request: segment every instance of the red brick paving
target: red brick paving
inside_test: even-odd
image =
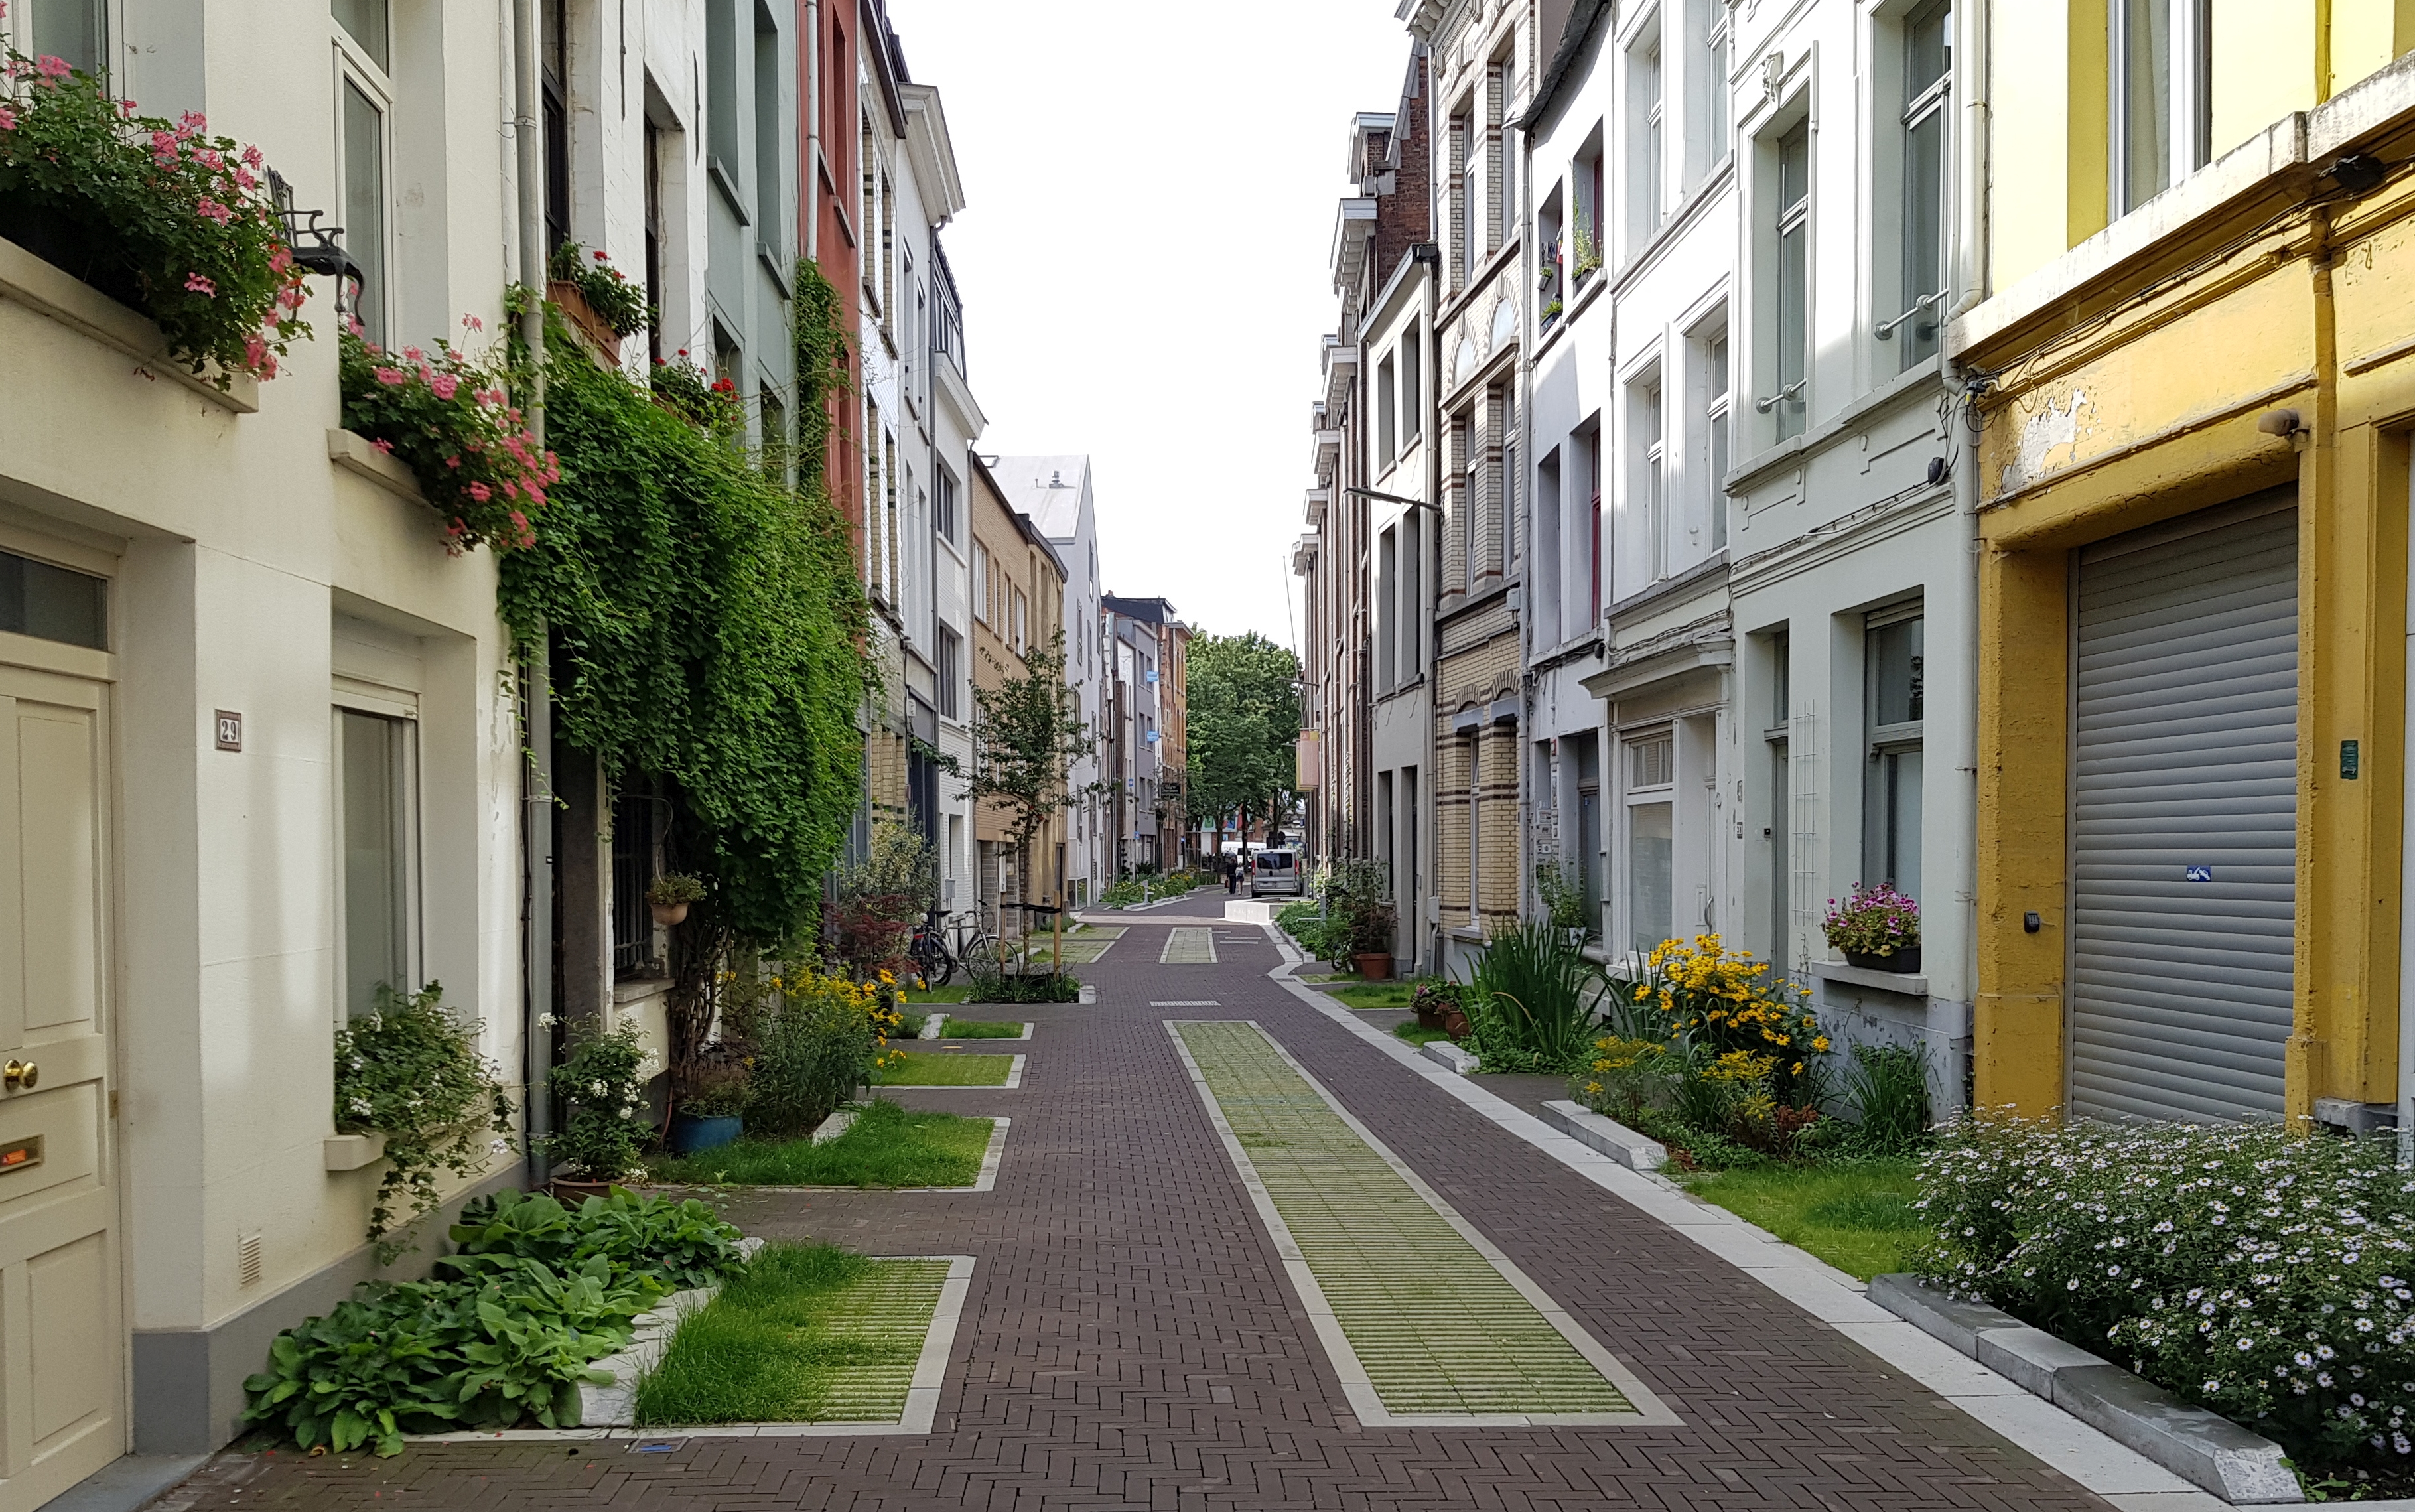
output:
[[[1368,1048],[1264,977],[1279,955],[1253,929],[1220,928],[1218,966],[1160,966],[1156,949],[1118,949],[1085,972],[1102,1002],[1027,1010],[1040,1024],[1021,1089],[911,1090],[913,1102],[1013,1116],[997,1190],[975,1194],[832,1193],[748,1198],[731,1215],[753,1234],[832,1240],[871,1253],[973,1253],[979,1260],[934,1433],[925,1436],[685,1440],[668,1453],[633,1454],[626,1443],[417,1445],[395,1460],[222,1454],[164,1508],[625,1508],[1038,1511],[1042,1509],[1503,1508],[1537,1512],[1805,1508],[2037,1511],[2106,1505],[1763,1288]],[[1649,1384],[1685,1421],[1677,1428],[1363,1429],[1354,1420],[1162,1026],[1163,1018],[1222,1015],[1258,1020],[1438,1190]],[[1217,893],[1130,920],[1135,929],[1222,907]],[[1216,998],[1216,1009],[1149,1010],[1149,998]]]

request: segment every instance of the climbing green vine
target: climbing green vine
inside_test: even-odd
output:
[[[502,615],[523,643],[543,628],[550,636],[556,730],[567,743],[594,753],[608,769],[669,777],[694,830],[692,868],[703,873],[714,922],[751,941],[778,940],[812,908],[856,805],[862,741],[853,717],[867,689],[864,601],[852,570],[846,531],[814,472],[803,490],[788,488],[738,452],[578,352],[564,334],[548,368],[547,441],[562,467],[536,544],[501,559]]]

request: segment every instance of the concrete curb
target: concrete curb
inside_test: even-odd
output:
[[[2305,1500],[2279,1445],[2226,1418],[2190,1404],[2124,1370],[1986,1304],[1949,1296],[1907,1274],[1874,1277],[1867,1293],[1871,1301],[2149,1459],[2235,1505],[2298,1504]]]
[[[813,1144],[818,1145],[828,1143],[843,1135],[859,1116],[860,1109],[853,1107],[844,1107],[834,1111],[814,1130],[810,1137]]]
[[[926,1015],[918,1035],[920,1040],[932,1040],[943,1038],[942,1032],[947,1017],[945,1011],[934,1010]]]
[[[1473,1074],[1479,1069],[1479,1057],[1450,1041],[1438,1040],[1427,1043],[1420,1048],[1420,1054],[1462,1076]]]
[[[1658,1172],[1668,1162],[1665,1145],[1571,1100],[1554,1100],[1543,1104],[1542,1121],[1636,1172]]]

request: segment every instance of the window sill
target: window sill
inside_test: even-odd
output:
[[[1838,414],[1745,459],[1723,479],[1723,492],[1741,495],[1766,481],[1768,474],[1808,452],[1822,449],[1843,434],[1858,430],[1872,418],[1942,382],[1944,357],[1941,354],[1931,356],[1855,401]]]
[[[753,226],[754,218],[734,177],[715,154],[707,154],[707,173],[710,180],[717,188],[742,225]]]
[[[1811,965],[1812,974],[1821,980],[1905,996],[1923,997],[1928,996],[1928,980],[1925,975],[1884,971],[1852,966],[1842,963],[1816,962]]]
[[[1731,152],[1637,244],[1610,282],[1623,291],[1641,276],[1705,213],[1707,208],[1728,186],[1732,172],[1733,156]]]
[[[407,466],[377,449],[368,439],[347,429],[330,428],[325,434],[328,458],[339,469],[359,477],[404,501],[424,505],[428,502],[420,489],[414,475]]]
[[[793,300],[793,271],[787,263],[783,251],[759,239],[757,243],[757,253],[783,300]]]
[[[260,382],[249,374],[232,374],[230,390],[222,392],[208,380],[189,372],[169,356],[163,335],[148,318],[103,294],[11,242],[0,238],[0,299],[17,303],[84,336],[135,358],[137,375],[180,383],[212,404],[239,414],[258,412]]]

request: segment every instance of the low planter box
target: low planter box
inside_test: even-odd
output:
[[[2303,1503],[2304,1495],[2279,1445],[2220,1415],[2184,1402],[2161,1387],[1988,1304],[1949,1296],[1905,1273],[1874,1277],[1867,1293],[1871,1301],[2147,1458],[2236,1506]]]

